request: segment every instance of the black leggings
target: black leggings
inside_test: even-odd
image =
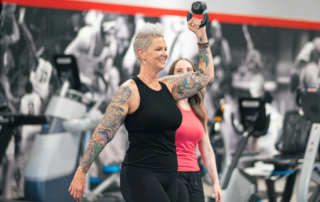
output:
[[[177,171],[166,173],[161,173],[151,172],[137,167],[131,166],[122,166],[120,173],[120,178],[121,192],[126,202],[176,202],[177,198],[178,188],[177,175]]]
[[[204,195],[203,186],[200,174],[199,172],[178,172],[178,198],[177,202],[204,202],[205,200]]]

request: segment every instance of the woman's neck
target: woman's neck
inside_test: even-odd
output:
[[[192,108],[191,107],[188,101],[188,98],[181,100],[178,101],[179,106],[185,110],[188,111]]]
[[[161,88],[160,85],[159,81],[159,77],[158,72],[153,72],[151,67],[146,67],[145,65],[141,65],[140,68],[140,73],[138,75],[139,79],[143,81],[145,84],[152,88],[156,89]]]

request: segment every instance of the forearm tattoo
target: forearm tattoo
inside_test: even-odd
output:
[[[203,64],[205,64],[206,69],[207,68],[209,64],[209,56],[208,56],[209,54],[207,50],[207,47],[203,49],[200,49],[199,58],[201,66]]]
[[[106,111],[100,123],[93,133],[93,134],[89,143],[87,146],[86,150],[81,162],[82,170],[83,173],[87,173],[91,165],[98,154],[102,151],[106,144],[110,142],[114,137],[117,131],[126,117],[125,110],[119,106],[123,104],[130,98],[131,94],[131,88],[127,86],[119,89],[115,95],[113,101],[119,101],[117,102],[111,102]],[[118,105],[113,104],[117,103]]]
[[[209,54],[207,50],[208,46],[208,43],[202,43],[203,41],[203,39],[201,35],[199,39],[200,40],[200,44],[204,44],[200,46],[198,42],[198,44],[200,51],[199,55],[200,63],[201,64],[205,64],[205,67],[208,67],[209,63]]]

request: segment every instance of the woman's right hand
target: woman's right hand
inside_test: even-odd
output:
[[[78,202],[80,202],[82,201],[81,196],[85,197],[85,192],[86,178],[86,174],[82,171],[81,167],[79,167],[76,172],[72,181],[69,188],[69,192],[72,197]]]

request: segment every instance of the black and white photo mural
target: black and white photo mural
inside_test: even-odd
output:
[[[167,75],[171,64],[178,58],[186,58],[190,60],[197,66],[198,60],[198,49],[195,36],[187,29],[186,17],[165,15],[161,17],[152,17],[141,14],[131,15],[125,14],[104,12],[96,10],[85,11],[42,8],[38,7],[28,7],[6,3],[2,3],[0,19],[0,91],[7,100],[10,112],[39,115],[43,114],[52,95],[56,94],[61,86],[53,60],[53,56],[63,54],[74,55],[77,61],[81,82],[92,90],[86,94],[97,98],[108,90],[108,95],[100,109],[103,113],[120,85],[125,81],[139,74],[139,65],[134,56],[132,38],[138,28],[147,22],[158,22],[163,24],[165,28],[165,38],[168,48],[168,57],[165,68],[158,76],[163,77]],[[206,89],[206,100],[208,112],[208,119],[213,119],[215,112],[219,109],[222,102],[229,103],[231,112],[237,112],[237,98],[242,96],[253,97],[263,97],[269,101],[269,105],[267,109],[273,112],[275,118],[273,139],[276,138],[285,112],[297,108],[294,101],[295,94],[294,90],[298,87],[320,87],[320,31],[261,26],[255,26],[251,24],[238,24],[224,23],[214,18],[206,25],[210,48],[214,58],[215,76]],[[34,138],[41,130],[41,126],[22,126],[14,136],[6,152],[6,157],[0,165],[0,189],[3,196],[11,199],[24,197],[24,190],[23,173]],[[120,164],[123,160],[128,143],[125,127],[122,126],[112,142],[101,154],[92,169],[91,175],[97,178],[101,174],[99,170],[101,165]],[[238,137],[234,137],[231,145],[235,147]],[[230,130],[230,125],[225,129]]]

